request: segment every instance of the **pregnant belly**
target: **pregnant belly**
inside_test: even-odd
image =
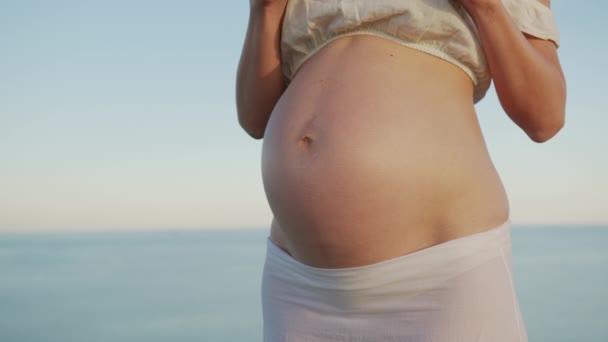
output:
[[[267,125],[262,150],[262,172],[264,187],[274,218],[271,236],[273,241],[301,262],[316,267],[353,267],[380,261],[461,236],[492,228],[508,219],[508,207],[504,190],[488,155],[471,101],[471,83],[467,76],[453,65],[426,54],[374,37],[356,36],[337,40],[319,52],[302,67],[276,106]]]

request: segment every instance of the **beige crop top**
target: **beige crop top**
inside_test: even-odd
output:
[[[449,61],[464,70],[474,83],[474,104],[484,97],[491,83],[491,77],[474,23],[466,10],[457,1],[451,0],[288,0],[282,28],[281,50],[283,74],[289,83],[298,69],[305,61],[331,41],[343,36],[359,34],[369,34],[383,37],[404,45],[433,55]],[[559,48],[559,36],[552,10],[537,0],[501,0],[519,30],[538,38],[550,40]]]

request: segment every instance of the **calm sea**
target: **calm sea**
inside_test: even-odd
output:
[[[260,278],[264,260],[267,231],[263,230],[214,231],[91,233],[0,234],[0,342],[43,341],[47,342],[142,341],[150,342],[159,341],[260,341],[262,328],[260,296]],[[515,281],[530,341],[573,341],[608,342],[608,226],[515,226],[512,231]]]

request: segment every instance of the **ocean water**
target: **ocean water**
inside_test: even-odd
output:
[[[262,327],[260,296],[261,275],[265,254],[266,230],[226,231],[169,231],[143,232],[0,234],[0,342],[25,342],[164,341],[261,341]],[[514,279],[530,341],[569,341],[608,342],[608,226],[514,226],[512,231],[513,245]]]

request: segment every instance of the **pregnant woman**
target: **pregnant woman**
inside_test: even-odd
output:
[[[559,45],[559,35],[548,0],[251,0],[248,29],[238,70],[236,90],[239,125],[252,137],[263,140],[261,163],[265,193],[273,213],[262,279],[262,300],[265,341],[528,341],[513,283],[508,197],[488,152],[474,106],[493,83],[504,112],[533,142],[542,143],[553,137],[564,125],[566,86],[556,50]]]

